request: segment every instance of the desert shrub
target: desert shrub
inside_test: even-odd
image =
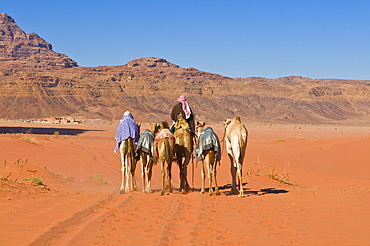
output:
[[[36,137],[32,135],[31,131],[33,130],[31,129],[28,130],[28,131],[24,133],[21,133],[17,136],[21,139],[36,145],[38,144],[37,141]]]
[[[99,174],[95,174],[91,176],[90,177],[90,178],[101,182],[105,184],[109,183],[108,182],[107,180],[103,175]]]
[[[38,185],[43,185],[42,179],[37,177],[28,177],[30,178],[25,178],[20,180],[20,182],[27,181],[29,180],[32,181],[33,184]]]

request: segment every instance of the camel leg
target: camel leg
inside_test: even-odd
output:
[[[239,163],[237,163],[237,171],[239,183],[239,195],[237,196],[242,197],[244,197],[243,186],[242,177],[242,173],[241,164]]]
[[[164,164],[165,166],[165,162],[161,162],[161,176],[162,184],[161,195],[164,195],[165,191],[165,172],[164,168],[165,170]]]
[[[136,191],[136,181],[135,177],[136,161],[134,155],[131,155],[130,158],[131,165],[129,166],[131,166],[130,170],[131,174],[132,185],[132,189],[130,190],[135,191]]]
[[[147,171],[146,175],[147,181],[146,179],[147,185],[147,192],[151,192],[151,184],[152,170],[153,164],[151,160],[150,159],[146,162],[148,163],[147,166]]]
[[[205,177],[206,179],[205,174],[204,160],[201,160],[201,175],[202,185],[200,194],[201,193],[205,193]]]
[[[186,193],[187,182],[186,178],[187,174],[186,171],[186,165],[184,160],[184,163],[182,163],[182,157],[180,157],[178,161],[180,172],[180,191]]]
[[[121,160],[122,164],[121,168],[122,178],[120,190],[120,194],[124,194],[125,192],[126,175],[126,167],[124,161],[124,156],[120,157],[122,158]]]
[[[124,175],[125,185],[125,189],[124,187],[125,192],[128,192],[129,190],[130,185],[129,181],[130,177],[130,168],[128,164],[128,160],[126,154],[124,157],[125,166],[124,167]]]
[[[177,161],[179,168],[180,185],[180,189],[179,187],[180,192],[184,190],[183,179],[184,181],[183,176],[183,170],[182,161],[181,150],[180,152],[178,147],[176,152],[177,160]]]
[[[230,170],[232,178],[232,182],[231,183],[232,187],[231,192],[233,194],[237,194],[236,183],[236,175],[237,171],[235,165],[234,167],[234,162],[233,157],[229,154],[230,163],[231,167],[230,165]]]
[[[188,165],[190,161],[191,155],[190,157],[190,153],[189,155],[185,157],[184,166],[183,164],[184,172],[184,178],[185,192],[187,193],[191,191],[191,189],[187,179],[188,169]]]
[[[172,164],[172,160],[169,160],[167,164],[167,175],[168,185],[168,189],[170,193],[173,193],[171,185],[171,181],[172,177],[171,174]]]
[[[220,195],[221,194],[218,187],[216,175],[217,175],[217,171],[216,169],[217,165],[217,161],[216,160],[213,164],[213,177],[215,185],[215,191],[216,195]]]
[[[140,153],[141,167],[141,173],[143,188],[142,187],[142,192],[145,192],[145,173],[146,159],[143,153]]]
[[[181,161],[183,160],[179,160],[179,162],[178,160],[179,170],[180,174],[179,172],[180,182],[180,189],[178,190],[183,191],[184,187],[183,182],[184,181],[183,176],[183,169]]]
[[[212,172],[213,174],[212,166],[211,166],[209,158],[208,159],[206,163],[208,171],[209,188],[209,195],[211,196],[213,194],[212,179]]]

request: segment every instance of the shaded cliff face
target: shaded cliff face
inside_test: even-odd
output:
[[[52,50],[52,45],[40,37],[35,33],[26,33],[18,27],[13,18],[4,13],[0,14],[0,62],[7,62],[7,66],[15,68],[23,68],[27,67],[47,69],[56,68],[68,68],[77,66],[77,63],[65,55],[63,54],[57,53]]]
[[[127,109],[134,113],[135,120],[143,122],[159,122],[163,120],[170,121],[169,114],[179,95],[184,94],[188,97],[188,101],[198,120],[209,122],[220,122],[224,119],[240,115],[243,121],[303,123],[353,123],[370,121],[370,81],[324,80],[315,80],[295,76],[275,79],[257,78],[242,78],[234,79],[215,74],[200,71],[194,68],[182,68],[162,58],[142,58],[133,60],[122,66],[80,67],[66,56],[53,52],[50,45],[35,34],[26,34],[14,24],[14,20],[5,14],[0,15],[0,118],[20,119],[39,118],[55,116],[71,116],[77,118],[99,118],[109,120],[118,120]],[[2,29],[6,22],[8,26],[7,30]]]

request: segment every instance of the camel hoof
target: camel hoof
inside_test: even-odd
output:
[[[218,191],[216,191],[216,195],[218,196],[222,194]]]
[[[125,194],[126,193],[125,190],[120,190],[120,194]]]
[[[238,197],[243,197],[244,199],[245,195],[243,194],[239,194]]]
[[[201,190],[200,193],[203,194],[205,193],[205,190]]]

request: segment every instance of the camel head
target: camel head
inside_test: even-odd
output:
[[[204,131],[205,122],[199,122],[199,120],[196,124],[196,128],[198,136]]]
[[[223,122],[225,128],[227,128],[230,123],[232,122],[236,122],[236,121],[241,123],[241,120],[239,115],[235,116],[233,119],[229,119],[225,118]]]
[[[138,127],[138,132],[140,133],[141,122],[140,124],[140,122],[136,122],[136,124]]]
[[[159,131],[160,125],[156,123],[150,123],[149,130],[153,133],[154,137],[158,131]]]
[[[233,121],[230,119],[225,118],[223,121],[224,127],[227,128],[227,126]]]
[[[240,116],[238,115],[237,115],[234,117],[234,121],[238,121],[241,122]]]
[[[160,128],[163,129],[169,129],[170,127],[167,121],[162,121],[161,124]]]

